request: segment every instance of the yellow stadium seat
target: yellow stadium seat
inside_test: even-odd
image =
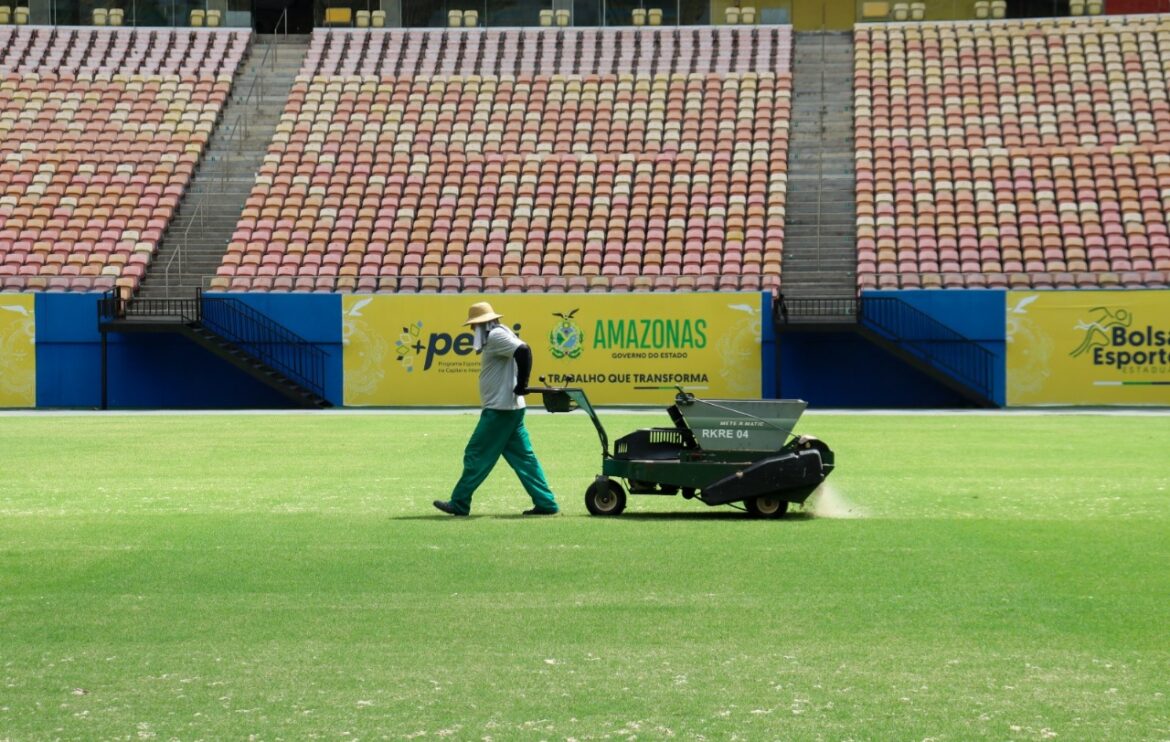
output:
[[[349,26],[352,22],[352,9],[347,7],[333,7],[326,8],[324,17],[325,25],[334,26]]]

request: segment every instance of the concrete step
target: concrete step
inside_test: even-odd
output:
[[[167,234],[173,239],[179,242],[195,244],[200,243],[215,244],[221,241],[220,235],[229,234],[234,229],[239,217],[238,212],[237,214],[214,223],[210,222],[186,221],[174,224]]]
[[[208,194],[200,200],[204,205],[204,209],[233,206],[244,200],[235,195],[217,190],[213,193]],[[214,183],[207,183],[203,185],[218,185],[220,181],[218,177],[214,179]]]
[[[805,225],[788,223],[785,227],[786,246],[789,241],[796,238],[805,237],[815,238],[819,235],[825,237],[855,237],[855,228],[851,225]]]
[[[851,80],[854,69],[854,63],[852,59],[821,59],[818,52],[811,53],[814,58],[798,62],[794,65],[792,73],[794,85],[793,90],[799,92],[801,84],[824,79],[829,75],[837,76],[848,75]],[[833,85],[840,85],[840,81],[834,81]]]
[[[851,243],[847,244],[836,243],[820,245],[796,243],[800,250],[796,251],[790,250],[794,246],[786,242],[784,250],[786,264],[806,268],[814,267],[824,264],[830,264],[836,267],[841,265],[850,266],[857,262],[856,250]]]
[[[846,221],[852,222],[855,218],[856,211],[855,202],[852,197],[846,198],[838,197],[831,200],[823,197],[818,199],[815,191],[795,199],[790,197],[786,205],[786,215],[789,223],[804,218],[816,219],[818,215],[825,220]]]
[[[852,129],[853,115],[852,103],[843,101],[815,100],[811,99],[794,104],[790,126],[824,119],[824,123],[829,125],[848,126]]]
[[[255,174],[264,158],[274,130],[287,102],[287,95],[307,52],[308,36],[286,43],[282,41],[273,46],[265,46],[278,40],[268,37],[256,37],[202,161],[180,205],[179,213],[164,236],[159,252],[142,284],[141,296],[165,295],[167,290],[191,293],[216,272],[254,181]],[[163,277],[161,267],[180,254],[183,274]],[[194,212],[201,203],[202,218],[195,217]]]
[[[790,207],[806,208],[819,204],[853,204],[855,199],[852,183],[845,187],[840,187],[815,179],[812,183],[802,181],[797,187],[793,187],[790,180],[786,203]]]
[[[786,235],[796,231],[796,238],[807,237],[814,240],[819,233],[823,241],[832,232],[838,233],[829,237],[834,240],[846,237],[852,240],[856,232],[855,218],[841,216],[816,218],[815,214],[807,217],[791,217],[786,220]],[[812,232],[806,235],[801,231],[810,228]]]
[[[799,257],[791,253],[786,246],[784,261],[785,268],[790,269],[814,272],[820,270],[826,271],[844,269],[852,269],[856,267],[856,255],[841,255],[834,252],[829,254],[815,255],[816,248],[811,248],[805,252],[810,254]]]
[[[786,240],[784,246],[785,260],[791,260],[794,265],[802,265],[806,266],[822,262],[836,262],[852,263],[856,262],[857,256],[856,249],[852,240],[845,241],[840,238],[827,238],[819,244],[814,240],[803,238],[798,238],[793,240]],[[794,252],[793,247],[800,248]]]
[[[789,132],[802,131],[815,127],[819,129],[826,129],[834,133],[840,133],[852,137],[854,116],[852,110],[832,110],[819,106],[813,106],[805,110],[798,109],[794,111],[789,126]]]
[[[818,205],[815,201],[811,203],[794,204],[790,201],[786,207],[786,221],[790,224],[798,224],[805,219],[815,222],[818,218],[821,222],[834,223],[853,223],[856,214],[855,205],[852,201],[821,201]]]
[[[840,162],[853,163],[854,153],[850,151],[841,151],[815,150],[810,147],[803,147],[789,146],[789,169],[792,170],[792,163],[798,163],[802,160],[808,160],[808,162],[819,162],[824,163],[824,170],[829,170],[833,167],[837,167]]]
[[[840,271],[832,270],[816,272],[791,272],[786,260],[782,265],[781,274],[786,286],[795,288],[794,283],[798,286],[845,287],[855,285],[855,274],[844,274]]]
[[[811,124],[847,132],[852,134],[854,117],[852,108],[840,107],[828,107],[820,105],[812,105],[807,108],[796,107],[793,111],[789,126],[790,131],[801,129]]]
[[[811,181],[815,189],[817,181],[823,183],[822,187],[827,188],[831,185],[846,190],[854,190],[855,178],[852,167],[846,168],[835,168],[831,171],[824,171],[823,176],[819,176],[816,168],[803,169],[799,170],[790,167],[788,175],[788,188],[791,193],[795,187],[808,188]]]
[[[821,271],[799,271],[792,269],[785,260],[781,268],[782,279],[789,287],[816,288],[816,293],[823,293],[825,289],[837,287],[843,288],[855,285],[857,274],[834,268],[827,268]]]
[[[221,212],[216,215],[207,215],[202,218],[196,217],[184,217],[175,221],[171,230],[183,231],[189,228],[193,234],[201,231],[205,233],[210,231],[221,230],[235,224],[239,218],[238,209],[233,209],[237,213]]]

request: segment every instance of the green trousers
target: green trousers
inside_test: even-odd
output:
[[[539,462],[532,448],[524,423],[525,409],[505,410],[484,409],[477,425],[465,449],[463,472],[453,491],[450,500],[457,512],[464,514],[470,512],[472,494],[488,476],[502,455],[517,475],[537,509],[556,511],[558,507]]]

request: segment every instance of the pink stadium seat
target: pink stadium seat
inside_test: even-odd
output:
[[[481,33],[388,30],[379,33],[317,30],[269,149],[270,159],[258,175],[229,249],[265,255],[274,245],[307,239],[320,244],[321,261],[288,263],[301,272],[336,264],[344,277],[347,265],[329,256],[352,255],[357,278],[401,274],[439,281],[400,282],[398,290],[440,290],[611,291],[659,289],[647,276],[687,275],[716,288],[778,284],[785,201],[792,29],[780,25],[719,30],[662,27],[631,32],[620,29],[486,29]],[[266,214],[288,216],[288,235],[263,218]],[[645,111],[661,111],[661,124],[650,126]],[[759,260],[766,240],[773,258]]]
[[[1054,287],[1147,286],[1159,268],[1157,251],[1168,247],[1167,226],[1161,195],[1170,185],[1170,107],[1164,103],[1163,53],[1153,44],[1137,45],[1137,37],[1153,38],[1161,29],[1159,16],[1131,16],[1119,18],[1045,19],[995,23],[933,23],[860,26],[855,34],[855,122],[858,267],[858,286],[864,288],[880,285],[890,271],[906,279],[916,266],[964,274],[967,288],[976,274],[987,287],[1021,286]],[[883,249],[900,251],[898,261],[883,260]],[[923,67],[940,82],[922,84]],[[1128,45],[1130,59],[1115,51]]]
[[[246,48],[250,32],[226,30],[71,29],[64,27],[31,26],[4,29],[0,52],[0,128],[0,195],[19,195],[30,205],[5,215],[0,243],[3,265],[15,267],[26,288],[37,290],[108,290],[116,285],[134,289],[143,277],[192,174],[229,91],[232,78]],[[169,63],[173,67],[171,79],[155,79]],[[169,47],[165,61],[155,52]]]

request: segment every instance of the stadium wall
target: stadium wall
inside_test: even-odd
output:
[[[854,333],[838,332],[784,334],[779,342],[779,392],[781,397],[800,398],[817,407],[917,407],[960,407],[968,404],[962,397]],[[994,401],[1002,406],[1005,400],[1005,291],[951,291],[907,290],[879,292],[881,296],[894,296],[922,311],[986,348],[994,354]]]
[[[110,334],[108,349],[108,403],[111,408],[277,408],[289,406],[283,396],[178,334]],[[101,406],[101,336],[97,326],[97,294],[42,293],[36,295],[36,405],[41,408],[95,408]],[[340,298],[335,295],[238,295],[234,297],[261,311],[326,351],[326,397],[338,405],[342,401]]]
[[[868,406],[912,407],[961,405],[963,401],[943,387],[851,333],[820,336],[786,336],[777,355],[771,352],[771,327],[765,327],[762,342],[763,395],[770,396],[778,390],[781,395],[805,398],[817,406],[863,407]],[[288,403],[275,392],[179,335],[114,334],[109,337],[108,402],[114,408],[210,408],[285,407]],[[101,405],[101,340],[96,321],[97,295],[45,293],[35,295],[36,334],[35,403],[40,408],[83,408]],[[342,349],[342,297],[335,295],[293,294],[231,294],[327,351],[326,396],[337,405],[345,403]],[[1003,356],[1003,292],[914,292],[897,292],[902,298],[988,346],[997,356]],[[998,363],[997,398],[1002,404],[1002,363]],[[858,369],[864,369],[865,383],[859,383]]]

